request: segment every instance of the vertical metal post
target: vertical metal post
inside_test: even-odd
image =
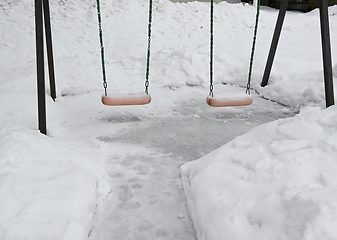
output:
[[[276,51],[278,43],[282,28],[286,12],[288,6],[289,0],[282,0],[280,7],[280,8],[277,21],[275,28],[273,37],[269,52],[267,61],[264,73],[261,84],[262,87],[265,87],[268,83],[269,78]]]
[[[45,88],[44,67],[44,63],[43,30],[43,17],[42,0],[35,0],[35,16],[36,38],[36,52],[37,74],[37,84],[38,106],[38,119],[39,129],[42,134],[47,134],[46,123],[46,115],[45,92]]]
[[[328,5],[327,0],[319,0],[320,16],[321,29],[322,49],[323,59],[324,75],[325,93],[326,103],[326,107],[331,107],[329,106],[334,105],[334,98],[333,81],[332,72],[331,49],[330,37],[329,28]]]
[[[54,70],[53,51],[52,44],[51,25],[50,17],[49,0],[42,0],[43,2],[44,21],[45,25],[46,45],[47,49],[48,63],[49,78],[50,86],[50,93],[53,100],[55,101],[56,97],[55,75]]]

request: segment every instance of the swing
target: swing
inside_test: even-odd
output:
[[[145,88],[145,92],[135,93],[129,93],[107,94],[107,85],[105,68],[104,55],[103,37],[101,21],[100,5],[99,0],[97,0],[97,11],[99,27],[99,33],[101,53],[101,58],[102,70],[103,80],[104,94],[101,98],[102,103],[107,106],[116,106],[139,105],[143,105],[151,103],[151,97],[148,92],[149,84],[150,57],[151,35],[152,13],[152,0],[149,1],[149,11],[148,34],[148,43],[147,56],[146,73]]]
[[[211,0],[210,29],[210,89],[209,96],[207,96],[206,101],[207,104],[212,107],[217,107],[240,106],[246,106],[252,104],[253,99],[250,95],[250,86],[252,69],[254,52],[255,50],[255,46],[257,31],[259,12],[260,4],[260,0],[258,0],[256,17],[256,21],[254,33],[252,51],[251,53],[250,64],[248,82],[247,84],[246,93],[238,94],[233,93],[228,95],[224,97],[214,97],[214,91],[213,93],[214,88],[213,83],[213,26],[214,4],[214,0]]]
[[[220,97],[214,98],[216,97],[208,96],[206,99],[206,103],[210,106],[215,107],[219,107],[238,106],[246,106],[252,104],[253,100],[251,96],[246,94],[231,94],[229,95],[224,97]]]

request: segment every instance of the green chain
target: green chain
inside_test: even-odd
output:
[[[209,94],[212,98],[213,96],[213,77],[213,18],[214,6],[214,2],[215,1],[211,0],[210,21],[210,90]]]
[[[252,73],[253,62],[255,50],[256,40],[258,25],[259,16],[260,10],[260,0],[256,0],[258,1],[257,6],[256,19],[254,32],[252,48],[250,60],[250,65],[249,70],[248,81],[247,86],[246,93],[250,94],[251,77]]]
[[[150,59],[151,41],[151,35],[152,17],[152,0],[150,0],[149,3],[149,14],[148,31],[148,44],[147,55],[146,72],[145,90],[145,93],[148,94],[149,81],[150,63]]]
[[[100,40],[101,56],[102,71],[103,75],[103,85],[105,92],[104,91],[106,97],[107,95],[107,87],[106,74],[105,69],[104,54],[103,37],[101,21],[100,5],[99,0],[97,0],[97,10],[99,26],[99,36]]]

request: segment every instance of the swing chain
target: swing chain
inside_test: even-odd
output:
[[[105,91],[105,97],[107,94],[107,86],[108,88],[107,84],[108,86],[107,82],[103,82],[103,86]]]
[[[151,43],[151,35],[152,17],[152,0],[150,0],[149,3],[149,14],[148,31],[148,44],[147,55],[146,70],[146,74],[145,89],[145,93],[148,94],[149,82],[150,63]]]
[[[246,92],[247,93],[250,95],[251,80],[252,72],[253,63],[255,48],[256,43],[256,39],[258,27],[258,23],[260,11],[260,0],[258,0],[257,5],[256,16],[254,32],[252,47],[250,61],[249,72],[248,77],[248,81],[247,85]]]
[[[97,0],[97,14],[98,18],[99,34],[100,41],[101,57],[102,72],[103,76],[103,81],[104,93],[106,97],[107,95],[107,87],[106,74],[105,70],[104,53],[103,36],[102,26],[101,19],[100,5],[99,0]]]
[[[212,83],[210,86],[210,89],[209,96],[213,97],[214,94],[213,91],[214,88]]]
[[[247,85],[246,90],[246,94],[250,95],[250,91],[251,85],[250,87],[250,82],[248,82]]]
[[[151,44],[151,38],[149,35],[148,40],[148,56],[147,65],[146,74],[145,89],[145,93],[148,94],[149,82],[149,59]],[[149,26],[149,30],[151,27],[152,26]]]
[[[148,49],[152,48],[151,47],[151,36],[148,36]],[[151,23],[150,23],[150,25],[153,25]],[[152,26],[149,26],[149,28],[150,27]]]
[[[214,4],[213,0],[211,0],[211,8],[210,25],[210,89],[209,96],[213,97],[214,93],[213,92],[214,87],[213,86],[213,20],[214,8]]]

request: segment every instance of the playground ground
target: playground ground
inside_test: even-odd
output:
[[[155,111],[149,115],[129,113],[121,115],[121,108],[116,115],[115,109],[104,109],[103,119],[97,119],[95,125],[102,125],[102,120],[105,127],[120,128],[114,133],[102,133],[97,135],[97,139],[105,145],[106,153],[105,167],[106,171],[111,178],[109,182],[113,187],[113,193],[105,199],[96,216],[96,220],[89,239],[97,240],[114,239],[174,239],[189,240],[196,239],[196,237],[187,208],[180,173],[180,166],[185,163],[199,158],[223,145],[254,127],[267,122],[294,115],[289,108],[261,98],[254,94],[254,105],[244,107],[221,109],[210,108],[205,102],[204,98],[175,99],[174,107],[165,110],[170,117],[164,117]],[[163,107],[154,99],[154,108],[162,109]],[[93,133],[84,131],[80,133],[91,138]],[[154,95],[168,94],[169,90],[158,90],[163,92]],[[189,91],[189,88],[176,91]],[[68,128],[73,130],[75,125]],[[201,96],[202,92],[197,90]]]

